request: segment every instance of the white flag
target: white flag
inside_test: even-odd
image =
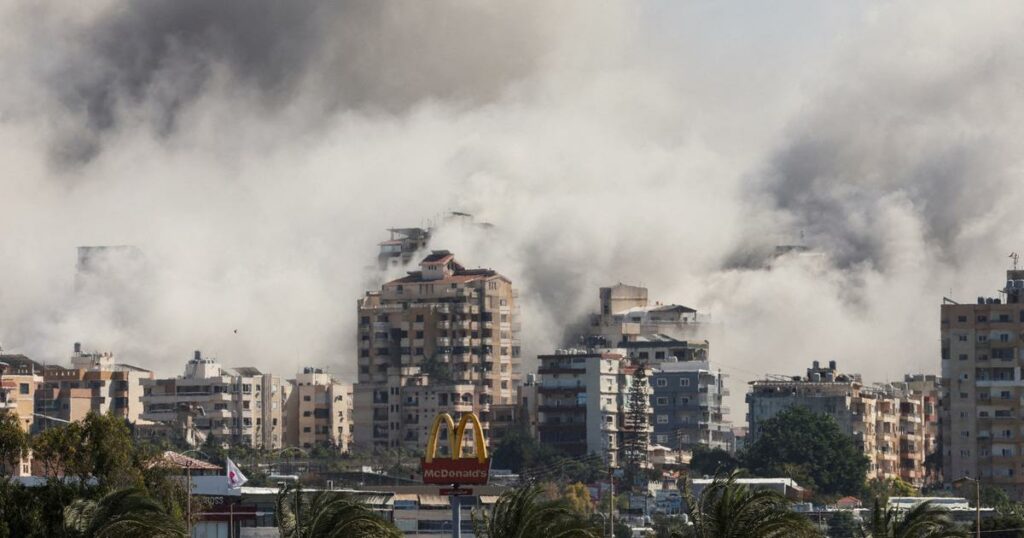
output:
[[[230,488],[237,488],[242,486],[248,480],[235,463],[228,458],[226,464],[228,484]]]

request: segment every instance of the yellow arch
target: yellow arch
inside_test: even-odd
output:
[[[482,427],[476,415],[472,413],[464,413],[461,417],[456,432],[455,437],[456,443],[452,445],[453,455],[453,459],[457,459],[462,457],[462,448],[465,430],[467,423],[471,421],[473,425],[474,440],[476,449],[476,459],[481,463],[485,462],[488,456],[487,449]]]
[[[442,420],[446,423],[448,432],[450,450],[452,450],[453,458],[456,453],[456,428],[453,418],[447,413],[439,413],[434,420],[429,435],[424,459],[428,463],[432,462],[436,454],[439,429]],[[461,434],[458,439],[461,441]]]

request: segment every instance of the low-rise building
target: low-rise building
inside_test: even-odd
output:
[[[287,445],[308,448],[316,446],[331,446],[342,452],[348,452],[353,430],[353,391],[351,383],[346,383],[319,369],[306,367],[292,382],[292,386],[286,403],[287,415],[285,432]]]
[[[798,406],[820,414],[826,414],[834,418],[841,431],[852,436],[870,461],[869,478],[887,479],[900,478],[919,487],[926,482],[924,462],[926,454],[925,431],[925,400],[922,392],[913,390],[905,383],[864,385],[859,374],[846,374],[838,371],[835,361],[830,361],[827,367],[821,367],[818,361],[814,361],[806,376],[779,376],[751,382],[751,387],[746,397],[748,405],[748,445],[757,441],[764,423],[786,409]]]
[[[50,365],[44,368],[42,384],[35,394],[35,412],[42,417],[49,417],[56,420],[41,418],[36,423],[39,429],[66,421],[76,421],[84,419],[89,412],[104,414],[111,413],[132,423],[139,423],[142,412],[142,380],[150,380],[154,378],[153,372],[136,366],[117,362],[112,353],[83,352],[80,343],[75,343],[70,368]]]
[[[196,350],[194,358],[187,362],[183,376],[163,379],[143,379],[143,419],[155,422],[180,424],[188,420],[195,438],[199,440],[212,437],[218,442],[268,448],[280,448],[284,441],[284,410],[289,386],[278,376],[262,373],[253,367],[223,368],[215,359],[205,358]]]
[[[16,412],[22,427],[25,431],[29,431],[33,428],[34,420],[34,401],[35,393],[42,380],[43,366],[23,355],[17,354],[2,354],[0,358],[0,408],[6,412]]]

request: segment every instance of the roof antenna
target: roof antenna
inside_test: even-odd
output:
[[[1014,252],[1013,252],[1008,256],[1013,260],[1012,264],[1012,268],[1016,271],[1018,268],[1018,263],[1019,257],[1018,253]]]

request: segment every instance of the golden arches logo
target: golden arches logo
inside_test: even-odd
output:
[[[452,459],[458,459],[462,458],[463,443],[467,424],[472,422],[476,459],[483,464],[488,458],[486,442],[481,424],[476,415],[472,413],[463,413],[457,426],[451,416],[447,413],[439,413],[434,420],[429,435],[424,459],[428,463],[432,462],[436,455],[438,436],[440,427],[443,421],[447,427],[449,438],[449,445]]]
[[[475,484],[486,484],[489,476],[490,461],[482,427],[478,418],[473,413],[466,413],[462,415],[457,426],[449,413],[441,413],[435,418],[430,431],[424,456],[421,461],[423,483],[456,485]],[[438,438],[442,424],[447,428],[451,458],[436,458]],[[463,457],[463,446],[466,429],[472,424],[475,449],[475,457]]]

